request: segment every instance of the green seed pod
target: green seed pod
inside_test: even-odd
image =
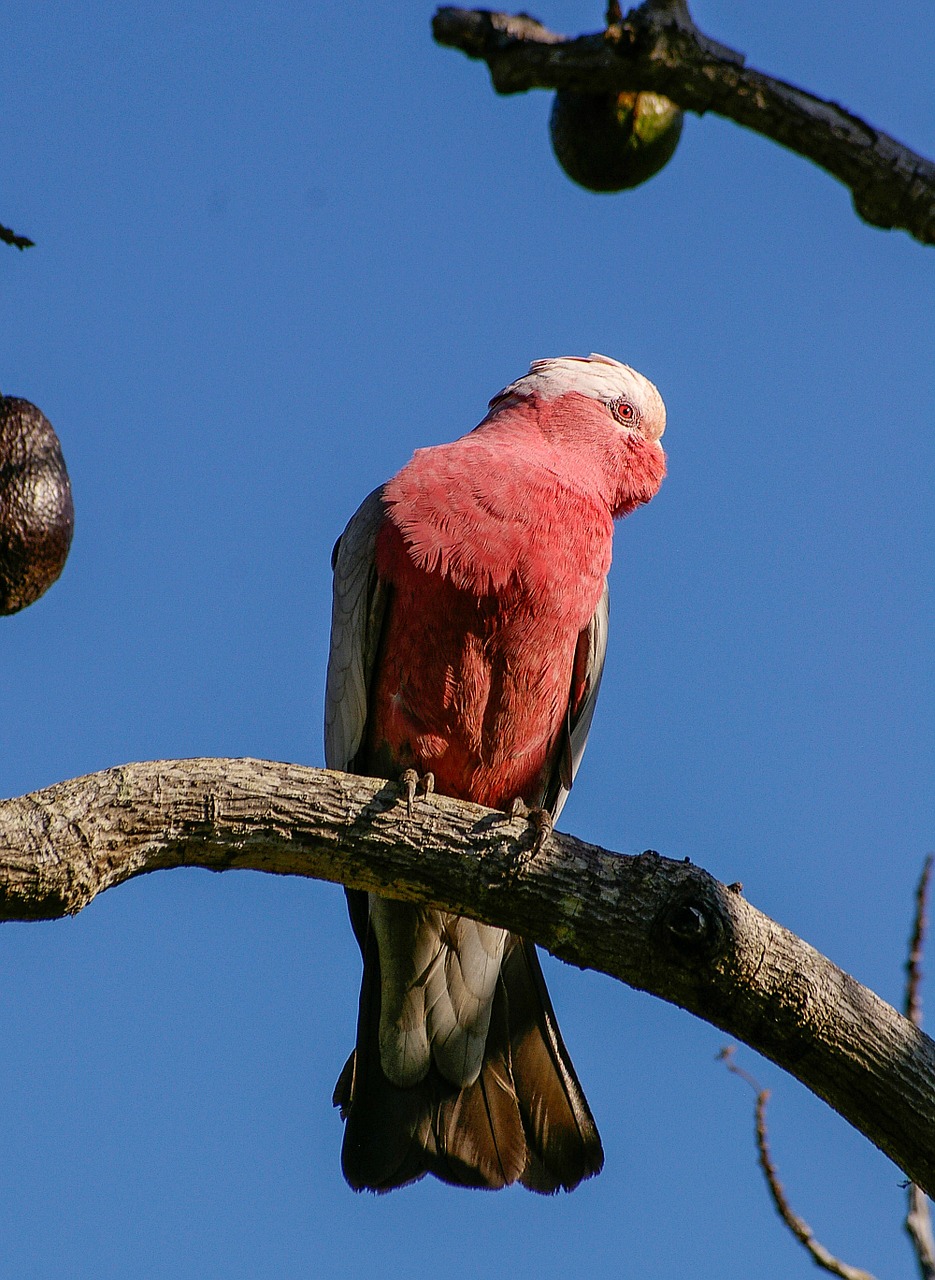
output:
[[[0,396],[0,614],[12,614],[35,602],[59,576],[65,564],[73,535],[74,513],[70,483],[57,435],[44,415],[30,402],[17,398]]]
[[[657,173],[674,154],[682,130],[683,114],[681,109],[665,97],[652,93],[589,94],[563,90],[556,93],[550,119],[550,131],[553,150],[563,169],[575,182],[592,191],[613,192],[637,186]]]

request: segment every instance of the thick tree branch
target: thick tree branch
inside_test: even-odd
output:
[[[527,16],[447,7],[438,10],[432,23],[436,41],[487,63],[496,91],[506,94],[537,88],[593,92],[649,90],[664,95],[684,109],[700,114],[711,110],[768,137],[819,165],[851,189],[856,212],[869,224],[888,229],[903,229],[924,243],[935,243],[935,165],[838,105],[744,66],[744,56],[703,36],[692,22],[685,0],[655,0],[636,9],[603,32],[566,40]]]
[[[410,819],[394,784],[270,761],[209,759],[125,765],[0,803],[0,920],[48,919],[77,912],[103,890],[142,873],[186,865],[219,871],[235,868],[308,876],[469,913],[484,921],[512,928],[578,966],[594,968],[683,1007],[750,1045],[793,1074],[881,1148],[916,1182],[931,1193],[935,1187],[935,1043],[869,990],[745,901],[738,885],[727,889],[699,868],[648,853],[627,858],[557,833],[531,858],[528,823],[438,795],[417,801]]]

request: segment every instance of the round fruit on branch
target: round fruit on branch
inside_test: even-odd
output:
[[[575,182],[592,191],[613,192],[637,186],[656,174],[671,159],[680,138],[683,121],[683,111],[666,97],[650,92],[630,92],[591,94],[561,89],[555,96],[550,119],[550,131],[553,150],[563,169]]]
[[[28,401],[18,398],[0,396],[0,614],[9,615],[35,602],[61,574],[71,545],[74,521],[71,487],[57,434],[40,410]]]

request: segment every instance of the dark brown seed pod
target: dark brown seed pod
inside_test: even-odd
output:
[[[0,614],[12,614],[35,602],[61,574],[71,544],[74,521],[71,487],[57,434],[40,410],[24,399],[0,396]]]
[[[634,187],[650,178],[668,162],[677,147],[683,124],[683,111],[665,97],[650,92],[593,94],[562,90],[556,93],[550,119],[550,134],[554,152],[563,169],[578,184],[592,191],[612,192]]]

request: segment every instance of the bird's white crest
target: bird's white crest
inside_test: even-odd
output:
[[[632,400],[639,408],[644,420],[651,419],[654,425],[653,438],[658,439],[665,427],[665,405],[655,385],[629,366],[598,353],[592,353],[587,357],[560,357],[533,361],[528,373],[505,388],[492,400],[491,404],[505,396],[537,394],[548,401],[570,392],[576,392],[608,404],[624,396]]]

